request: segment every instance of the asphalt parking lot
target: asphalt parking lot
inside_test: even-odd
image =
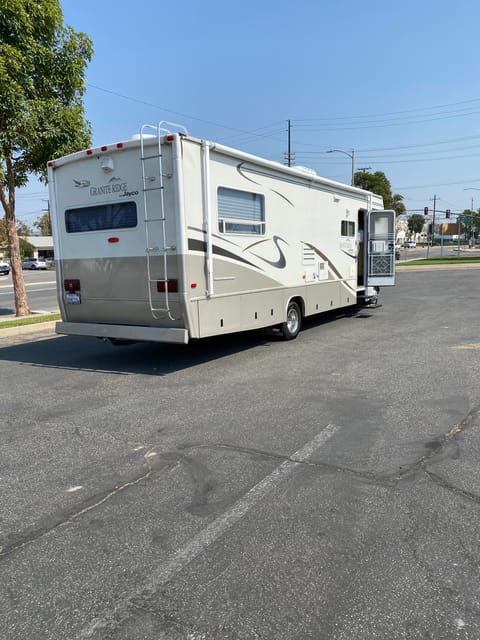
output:
[[[55,336],[50,327],[3,338],[0,350],[2,365],[2,447],[0,453],[2,508],[0,523],[0,626],[9,640],[87,638],[124,640],[256,638],[378,640],[480,638],[479,553],[480,505],[479,328],[480,288],[477,270],[400,272],[396,288],[381,291],[381,307],[311,318],[296,341],[285,343],[264,332],[228,336],[183,346],[139,344],[119,349],[98,340]]]

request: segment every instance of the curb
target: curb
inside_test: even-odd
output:
[[[59,321],[56,320],[52,321],[47,321],[21,326],[0,328],[0,344],[14,337],[23,336],[52,336],[56,335],[55,330],[55,325]]]
[[[397,263],[395,267],[397,274],[401,271],[415,271],[438,270],[457,270],[476,269],[480,269],[480,263],[448,264],[444,264],[416,265],[405,263],[399,264]]]

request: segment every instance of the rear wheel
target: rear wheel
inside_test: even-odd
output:
[[[291,340],[297,337],[298,333],[300,332],[302,319],[301,313],[299,305],[295,302],[291,301],[288,306],[287,311],[287,318],[285,322],[281,324],[281,331],[282,335],[285,340]]]

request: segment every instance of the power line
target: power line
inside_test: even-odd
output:
[[[339,120],[355,118],[376,117],[381,117],[393,115],[398,115],[406,113],[413,113],[417,111],[425,111],[432,110],[454,106],[476,102],[480,102],[480,98],[476,98],[465,101],[455,102],[442,105],[438,105],[430,107],[423,107],[407,110],[396,111],[377,114],[373,114],[353,116],[344,116],[338,117],[328,118],[328,120]],[[303,122],[325,120],[325,118],[310,118],[312,119],[295,120],[295,122]]]
[[[177,115],[213,126],[237,132],[238,135],[246,135],[262,137],[268,137],[261,134],[255,134],[255,130],[251,130],[249,131],[212,121],[203,119],[192,115],[169,109],[160,105],[136,98],[111,90],[100,87],[88,82],[88,86],[98,90],[130,101],[159,109],[163,111]]]

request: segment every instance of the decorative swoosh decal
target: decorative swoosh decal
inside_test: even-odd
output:
[[[225,257],[238,261],[263,271],[260,267],[239,256],[216,245],[212,245],[212,250],[213,254],[219,255]],[[198,251],[204,253],[206,252],[206,243],[207,242],[190,238],[188,240],[188,249],[194,251]]]
[[[356,254],[352,254],[344,250],[342,250],[343,253],[349,257],[355,259],[357,258]]]
[[[331,262],[327,256],[316,247],[313,245],[309,243],[303,241],[303,242],[306,246],[310,248],[320,257],[325,261],[328,262],[329,267],[337,277],[338,279],[343,280],[343,277],[336,267]]]
[[[272,239],[280,255],[279,259],[276,261],[271,261],[257,254],[252,252],[256,257],[265,262],[271,266],[281,269],[285,268],[286,264],[286,259],[284,254],[278,243],[280,241],[284,242],[288,246],[287,242],[281,238],[274,235]],[[244,251],[248,250],[250,251],[252,247],[270,241],[266,239],[254,243],[245,248]]]
[[[246,163],[242,162],[238,164],[236,168],[238,172],[242,177],[251,182],[260,186],[260,183],[257,182],[246,176],[243,172],[243,165]]]
[[[279,192],[273,189],[271,189],[272,192],[276,194],[282,198],[286,201],[293,207],[295,206],[288,198]]]
[[[254,170],[250,169],[243,169],[245,163],[242,162],[237,165],[237,170],[243,178],[257,185],[261,186],[261,184],[248,177],[245,173],[247,170],[251,172]],[[289,204],[293,207],[295,206],[287,197],[278,191],[270,188],[270,191],[274,193],[283,199]]]
[[[217,234],[211,233],[212,237],[220,240],[225,243],[231,244],[236,247],[237,247],[241,248],[239,244],[227,239],[226,237]],[[206,231],[203,229],[195,227],[189,226],[188,225],[188,230],[196,231],[204,235],[206,235]]]
[[[326,255],[313,245],[309,243],[303,241],[304,244],[310,248],[320,257],[325,261],[328,262],[329,267],[341,282],[341,284],[351,291],[356,294],[356,290],[347,283],[337,268],[331,262]]]

